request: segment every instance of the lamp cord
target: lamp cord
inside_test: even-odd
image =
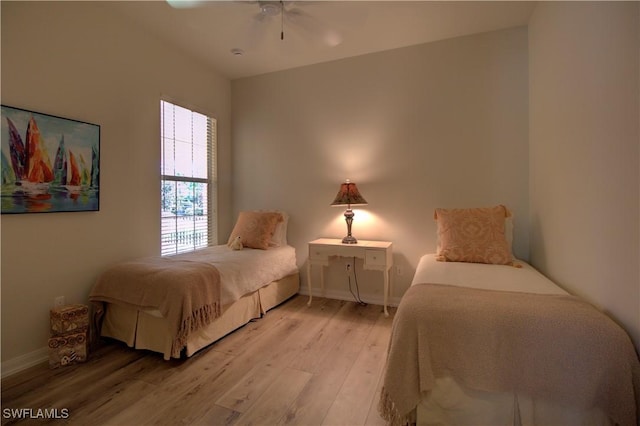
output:
[[[352,267],[354,278],[355,283],[356,293],[353,292],[351,282],[351,277],[349,274],[348,279],[349,285],[349,289],[354,299],[358,304],[362,306],[366,306],[367,304],[360,299],[358,283],[357,282],[357,276],[355,266],[355,262],[356,258],[354,256],[353,260]]]

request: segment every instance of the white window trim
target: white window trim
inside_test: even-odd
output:
[[[160,251],[163,256],[167,256],[192,251],[217,244],[217,226],[218,222],[217,211],[217,195],[218,191],[217,168],[217,120],[212,116],[208,114],[203,114],[195,109],[183,106],[166,98],[162,98],[160,104],[160,124],[161,162],[160,191],[161,201],[165,198],[162,192],[163,182],[183,182],[206,183],[208,188],[207,199],[207,239],[206,246],[200,246],[194,241],[192,249],[185,249],[184,245],[180,248],[176,238],[175,250],[167,250],[163,228],[165,221],[164,215],[161,215],[161,227],[160,231],[161,243]],[[165,124],[164,117],[164,105],[165,103],[205,116],[208,121],[208,135],[209,139],[207,149],[208,160],[207,165],[207,178],[190,177],[166,174],[164,174],[164,152],[165,148],[164,143],[165,138],[164,129]],[[177,222],[179,217],[176,210],[176,232],[177,230]],[[160,204],[161,212],[163,211],[163,203]],[[198,216],[194,213],[194,218]]]

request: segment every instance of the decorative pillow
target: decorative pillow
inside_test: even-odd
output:
[[[505,233],[505,219],[509,214],[505,206],[500,205],[490,208],[454,209],[436,209],[435,214],[437,222],[439,245],[436,258],[442,261],[451,261],[511,265],[513,259]]]
[[[276,212],[241,211],[239,215],[233,230],[229,238],[228,244],[240,235],[242,244],[245,247],[265,250],[269,248],[269,244],[272,239],[276,225],[284,219],[281,214]]]
[[[279,247],[288,245],[287,240],[287,228],[288,224],[289,216],[286,212],[279,210],[256,210],[256,212],[265,213],[279,213],[282,217],[282,221],[278,222],[276,226],[272,237],[269,243],[269,247]]]
[[[511,254],[513,261],[517,260],[513,252],[513,233],[514,225],[513,218],[513,214],[507,207],[507,216],[505,219],[505,238],[506,238],[509,251]],[[436,233],[436,253],[440,251],[441,245],[440,239],[438,233]],[[434,220],[437,221],[436,212],[434,212]]]

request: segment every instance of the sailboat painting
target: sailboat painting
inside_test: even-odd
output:
[[[27,213],[99,211],[100,153],[100,129],[99,125],[54,116],[1,105],[1,118],[0,209],[2,214],[9,213]]]

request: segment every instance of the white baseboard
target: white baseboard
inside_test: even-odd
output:
[[[326,289],[323,295],[321,293],[321,289],[313,289],[313,297],[324,297],[332,299],[350,301],[356,301],[350,292],[337,290]],[[360,296],[361,300],[370,304],[381,305],[382,307],[384,301],[382,295],[369,295],[361,293]],[[401,298],[393,297],[388,300],[388,306],[397,306]],[[309,294],[307,288],[301,288],[299,293],[308,296]]]
[[[1,373],[0,377],[5,378],[28,368],[47,361],[49,356],[48,351],[48,347],[44,347],[31,352],[17,357],[7,361],[2,362],[0,367]]]

